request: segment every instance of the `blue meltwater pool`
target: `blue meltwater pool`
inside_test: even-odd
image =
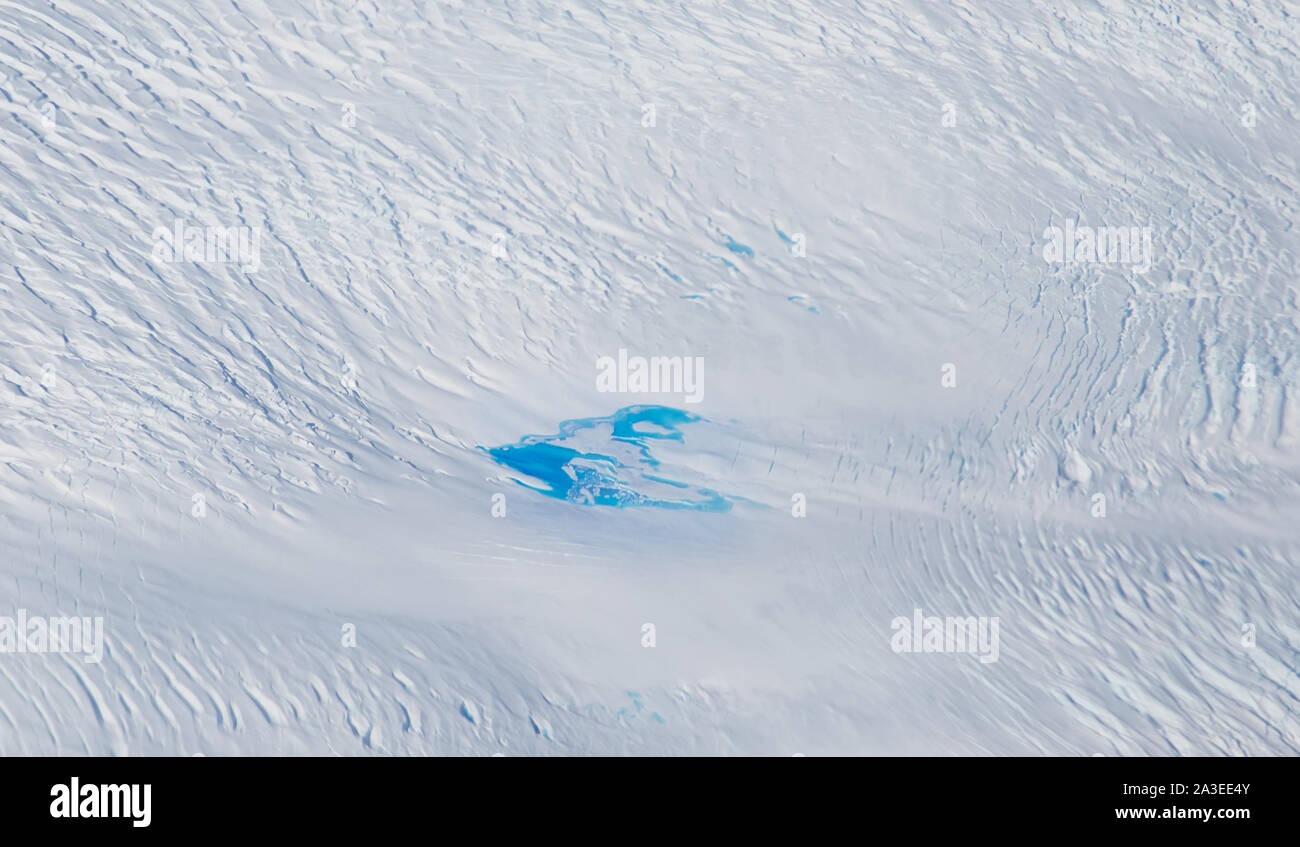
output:
[[[707,487],[698,487],[660,474],[661,460],[654,455],[654,448],[666,442],[685,443],[683,427],[705,420],[697,415],[666,406],[640,405],[624,408],[607,417],[580,418],[561,422],[557,435],[529,435],[514,444],[484,449],[494,460],[542,484],[516,479],[519,484],[547,496],[583,505],[626,507],[651,507],[724,513],[732,508],[733,499]]]

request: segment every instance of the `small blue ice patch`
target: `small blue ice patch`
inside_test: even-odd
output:
[[[752,248],[744,244],[740,243],[729,237],[725,246],[732,252],[739,255],[754,257],[754,252]]]

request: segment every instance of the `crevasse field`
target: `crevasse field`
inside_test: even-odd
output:
[[[1300,754],[1300,280],[1297,276],[1300,26],[1287,2],[1121,3],[746,1],[377,2],[17,0],[0,12],[0,755],[833,754],[1227,755]],[[689,387],[668,361],[653,393],[639,380],[651,357],[695,365]],[[979,644],[955,642],[952,621],[979,623]],[[56,625],[64,617],[87,622],[80,645]]]

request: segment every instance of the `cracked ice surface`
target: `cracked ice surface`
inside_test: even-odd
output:
[[[1297,754],[1300,415],[1297,262],[1297,25],[1282,3],[1116,4],[749,2],[506,3],[78,2],[0,9],[0,616],[103,616],[103,661],[72,653],[0,653],[0,754],[775,753]],[[734,497],[726,511],[616,507],[546,496],[486,450],[641,404],[687,409],[702,419],[653,444],[652,482]],[[619,353],[703,359],[703,400],[595,391],[596,361]],[[894,651],[891,625],[914,613],[1000,619],[999,659]],[[1151,264],[1045,260],[1045,232],[1066,226],[1146,228]],[[184,227],[247,228],[256,262],[168,261],[158,239]],[[544,470],[558,479],[606,479],[614,447],[626,472],[642,446],[593,429],[602,440]]]

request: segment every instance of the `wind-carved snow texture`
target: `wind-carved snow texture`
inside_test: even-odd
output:
[[[1300,295],[1297,291],[1297,21],[1282,2],[1166,4],[686,2],[62,2],[0,9],[0,754],[1296,754],[1299,750]],[[624,508],[555,496],[490,450],[639,405],[684,410],[693,418],[649,451],[672,464],[667,499],[724,497],[730,509]],[[596,391],[597,360],[620,355],[703,359],[701,403],[676,395]],[[19,652],[13,623],[23,615],[103,617],[103,661],[73,651]],[[998,653],[933,652],[898,633],[915,615],[998,620]],[[629,451],[616,478],[634,492],[657,472]],[[226,254],[184,249],[208,226],[232,240]]]

